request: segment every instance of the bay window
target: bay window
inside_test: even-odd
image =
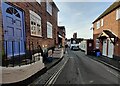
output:
[[[31,35],[36,36],[42,36],[41,25],[41,17],[37,14],[34,12],[30,10],[30,23]]]

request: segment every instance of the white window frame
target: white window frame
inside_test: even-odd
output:
[[[46,9],[49,14],[52,15],[52,4],[50,4],[49,0],[47,0],[46,5]]]
[[[104,24],[104,20],[102,18],[101,20],[101,26],[105,25]]]
[[[116,9],[116,20],[119,20],[120,18],[120,8]]]
[[[96,26],[97,29],[101,28],[100,27],[100,21],[97,21]]]
[[[41,24],[41,17],[33,11],[29,10],[30,14],[30,25],[31,35],[34,36],[42,37],[42,33]],[[33,24],[32,25],[32,23],[33,23]]]
[[[100,43],[99,39],[96,39],[96,49],[99,49],[100,45]]]
[[[52,33],[53,32],[52,29],[52,24],[49,22],[47,22],[47,38],[53,38]]]

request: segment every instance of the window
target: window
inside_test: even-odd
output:
[[[120,19],[120,9],[119,7],[116,11],[116,20]]]
[[[96,39],[96,49],[99,49],[99,39]]]
[[[101,21],[101,26],[103,26],[104,22],[102,18]]]
[[[20,18],[20,14],[19,13],[15,8],[11,7],[9,7],[8,9],[7,7],[6,13],[13,15],[13,13],[16,17]]]
[[[41,0],[35,0],[40,4],[41,4]]]
[[[52,38],[52,24],[49,22],[47,22],[47,38]]]
[[[47,0],[46,4],[47,3],[46,7],[47,6],[46,8],[48,13],[51,15],[52,15],[52,7],[51,3]]]
[[[96,25],[97,29],[101,28],[100,27],[100,21],[98,21]]]
[[[31,35],[36,36],[42,36],[41,33],[42,35],[41,26],[41,17],[37,14],[34,12],[30,10],[30,21],[31,31]]]

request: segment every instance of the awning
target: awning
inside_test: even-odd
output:
[[[110,38],[116,38],[117,36],[112,32],[108,30],[103,30],[109,37]]]
[[[103,33],[99,34],[97,38],[100,39],[105,39],[109,37],[105,32],[101,32]]]
[[[98,37],[98,39],[102,39],[103,37],[103,39],[106,38],[117,38],[117,36],[112,32],[108,30],[103,30],[103,31]]]
[[[109,39],[113,42],[111,43],[115,44],[118,38],[117,35],[116,35],[112,32],[109,30],[103,30],[103,32],[99,34],[97,38],[102,41],[104,39],[110,38]]]

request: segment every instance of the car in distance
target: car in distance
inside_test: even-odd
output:
[[[79,50],[79,46],[72,46],[72,50],[76,51]]]

